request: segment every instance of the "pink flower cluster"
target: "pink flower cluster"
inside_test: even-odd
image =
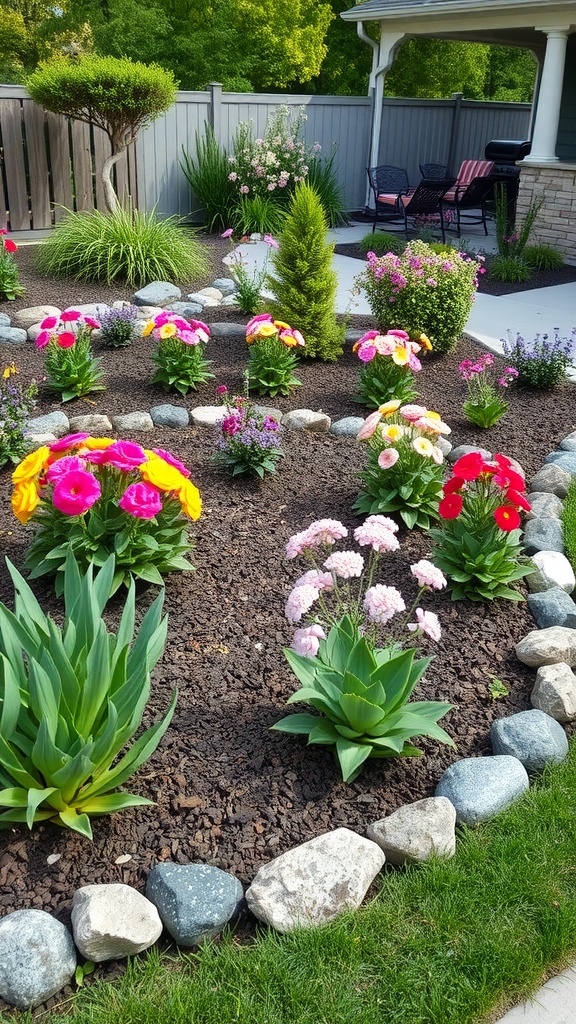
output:
[[[78,331],[83,330],[91,330],[100,328],[100,323],[95,318],[83,314],[77,310],[65,310],[58,316],[50,316],[43,319],[40,324],[40,331],[35,341],[36,348],[44,348],[53,340],[60,348],[70,348],[75,344]]]
[[[367,273],[375,282],[386,281],[392,297],[408,287],[418,286],[435,289],[444,277],[458,275],[463,267],[468,264],[478,263],[478,258],[473,259],[463,252],[456,252],[450,258],[430,252],[425,255],[418,252],[419,242],[408,244],[403,254],[397,255],[391,252],[379,257],[373,252],[367,252]],[[476,274],[482,269],[477,266]]]
[[[174,313],[163,311],[147,323],[143,333],[144,338],[151,334],[158,342],[172,337],[176,338],[186,345],[195,346],[201,343],[206,345],[210,336],[210,329],[204,322],[197,320],[188,320]]]
[[[313,523],[305,530],[291,537],[288,541],[286,547],[286,558],[293,559],[308,550],[313,551],[325,545],[332,546],[336,541],[348,536],[348,531],[340,521],[329,519],[322,519]]]
[[[357,353],[360,360],[364,363],[371,362],[375,356],[390,356],[395,364],[401,367],[406,366],[416,372],[422,369],[422,365],[416,354],[423,348],[418,342],[410,340],[409,336],[405,331],[392,329],[384,336],[376,330],[367,331],[353,346],[353,351]]]
[[[288,348],[305,347],[305,341],[300,331],[291,327],[283,321],[276,320],[269,314],[265,313],[253,316],[246,326],[246,340],[248,344],[273,338],[277,338]]]

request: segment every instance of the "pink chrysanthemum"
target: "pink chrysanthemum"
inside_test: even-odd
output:
[[[285,551],[287,559],[292,559],[304,553],[305,550],[309,547],[307,531],[302,531],[289,538],[288,542],[287,542]]]
[[[431,562],[424,558],[410,567],[411,574],[417,579],[419,586],[428,586],[434,589],[440,590],[446,586],[447,582],[441,571]]]
[[[320,591],[311,585],[295,586],[288,596],[285,608],[285,616],[291,622],[295,623],[299,622],[304,614],[310,609],[317,599]]]
[[[378,518],[385,520],[387,517],[370,517],[364,523],[354,531],[354,536],[357,542],[360,546],[369,545],[375,551],[379,553],[391,552],[397,550],[400,545],[393,531],[385,523],[371,522],[368,520]]]
[[[314,548],[324,545],[332,545],[338,540],[342,539],[348,535],[348,531],[340,521],[329,519],[322,519],[312,523],[305,532],[308,536],[309,541],[308,546]]]
[[[364,560],[362,556],[356,552],[352,551],[335,552],[327,558],[323,565],[330,572],[343,579],[348,579],[361,576],[364,566]]]
[[[334,587],[334,581],[330,572],[322,572],[317,569],[311,569],[301,576],[294,584],[294,588],[307,585],[312,586],[319,591],[328,590]]]
[[[374,622],[385,624],[396,614],[405,610],[406,605],[399,591],[394,587],[378,584],[367,590],[364,599],[363,606],[369,618]]]
[[[417,631],[421,632],[435,642],[439,641],[441,637],[441,627],[437,616],[434,612],[425,611],[421,608],[416,608],[415,612],[417,623],[409,623],[407,627],[409,631]]]
[[[318,623],[311,626],[296,630],[294,636],[291,648],[299,654],[308,657],[315,657],[318,652],[320,639],[325,639],[325,633],[322,627]]]
[[[121,440],[115,442],[106,449],[107,453],[106,464],[113,466],[125,472],[129,472],[137,468],[147,461],[146,455],[141,446],[134,442]]]

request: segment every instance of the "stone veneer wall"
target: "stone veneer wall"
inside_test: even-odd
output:
[[[522,223],[532,199],[544,198],[544,203],[536,220],[529,239],[529,244],[544,244],[552,246],[563,254],[566,262],[576,265],[576,163],[526,164],[522,162],[517,207],[517,223]]]

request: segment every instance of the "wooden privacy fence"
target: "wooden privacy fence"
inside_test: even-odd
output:
[[[139,135],[136,142],[114,167],[116,187],[121,200],[127,197],[144,212],[156,209],[160,217],[175,215],[202,221],[198,206],[180,165],[183,148],[194,158],[196,132],[203,136],[205,123],[211,124],[219,142],[231,153],[234,135],[240,122],[252,120],[256,137],[263,135],[269,113],[282,104],[294,112],[305,107],[304,135],[306,144],[321,143],[323,155],[330,155],[335,146],[335,167],[348,211],[363,208],[366,197],[366,166],[372,118],[371,97],[310,96],[230,93],[213,83],[204,92],[178,92],[173,106]],[[16,232],[51,228],[69,210],[105,210],[100,172],[111,145],[102,130],[45,112],[33,103],[24,87],[0,85],[0,225]],[[419,162],[450,163],[455,174],[462,158],[482,158],[487,141],[499,138],[529,138],[530,104],[466,102],[458,94],[448,100],[384,99],[379,161],[407,168],[412,185],[419,181]]]

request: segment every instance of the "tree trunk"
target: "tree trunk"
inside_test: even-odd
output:
[[[114,165],[126,151],[126,146],[122,146],[110,155],[104,162],[102,169],[101,178],[106,206],[109,213],[114,213],[119,209],[120,205],[117,195],[112,184],[111,175],[112,169]]]

